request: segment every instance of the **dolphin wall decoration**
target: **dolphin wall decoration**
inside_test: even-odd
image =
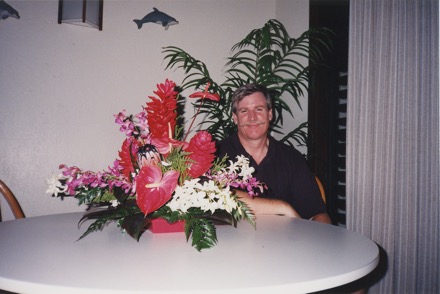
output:
[[[8,18],[9,17],[20,19],[20,17],[18,11],[16,10],[8,4],[3,0],[0,0],[0,18],[3,19],[3,20]]]
[[[151,23],[161,24],[165,29],[166,30],[168,29],[170,25],[174,25],[179,23],[176,19],[160,11],[156,8],[154,7],[152,12],[151,12],[144,16],[141,20],[137,19],[132,20],[137,24],[139,30],[142,26],[145,23],[153,22]]]

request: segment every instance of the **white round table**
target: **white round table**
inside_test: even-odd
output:
[[[303,220],[277,216],[257,216],[257,230],[246,222],[239,223],[237,228],[223,225],[217,227],[218,243],[215,247],[199,252],[187,242],[184,233],[173,233],[153,234],[147,230],[138,242],[120,231],[115,224],[108,225],[102,232],[95,232],[81,240],[77,240],[87,227],[87,222],[78,230],[78,223],[82,213],[70,213],[29,218],[0,223],[0,289],[21,293],[103,293],[107,294],[118,293],[202,293],[206,294],[229,293],[251,294],[264,293],[305,293],[331,288],[357,280],[372,271],[379,262],[379,252],[376,244],[362,235],[339,227]]]

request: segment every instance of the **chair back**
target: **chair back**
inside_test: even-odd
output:
[[[22,210],[20,205],[12,192],[4,182],[0,180],[0,192],[3,196],[8,204],[15,218],[15,219],[24,218],[25,218],[25,216]],[[0,212],[0,221],[2,221],[1,214],[1,209]]]
[[[322,199],[324,202],[325,204],[326,202],[326,197],[324,188],[322,183],[318,177],[316,175],[315,177],[316,181],[318,185]]]

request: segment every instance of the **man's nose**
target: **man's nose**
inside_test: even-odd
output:
[[[256,112],[254,111],[250,111],[249,110],[248,115],[249,120],[255,120],[256,118]]]

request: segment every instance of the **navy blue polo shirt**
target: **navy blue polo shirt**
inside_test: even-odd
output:
[[[299,214],[303,219],[309,219],[317,214],[326,212],[326,207],[321,197],[315,178],[308,165],[303,155],[293,147],[280,142],[269,136],[269,145],[266,157],[258,165],[255,161],[246,151],[239,141],[238,134],[236,133],[228,137],[217,143],[217,156],[222,157],[227,153],[228,159],[233,160],[239,155],[243,155],[249,158],[251,166],[255,168],[254,176],[259,180],[265,183],[268,187],[267,191],[260,197],[264,197],[283,200],[289,203]]]

